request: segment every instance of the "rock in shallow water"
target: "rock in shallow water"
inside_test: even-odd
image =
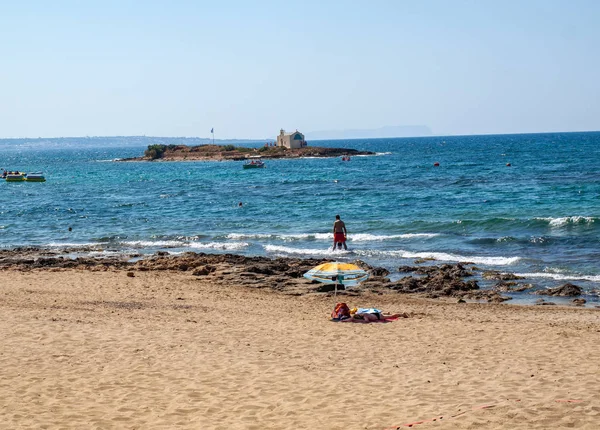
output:
[[[550,288],[545,290],[541,290],[534,292],[534,294],[541,295],[555,296],[566,297],[572,297],[581,295],[582,291],[581,287],[575,285],[570,283],[567,283],[563,285],[555,288]]]

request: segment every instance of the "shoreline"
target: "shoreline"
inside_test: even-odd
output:
[[[212,282],[223,283],[234,283],[241,286],[265,288],[293,295],[330,294],[333,287],[305,279],[302,275],[318,264],[333,260],[329,258],[309,258],[250,256],[228,253],[187,252],[174,254],[164,251],[147,254],[136,252],[101,257],[89,255],[99,250],[96,246],[58,249],[28,247],[0,250],[0,271],[11,272],[78,270],[99,271],[126,270],[134,274],[138,272],[174,270],[199,279],[204,278]],[[476,303],[500,303],[512,301],[521,306],[550,305],[590,308],[600,308],[597,290],[587,292],[568,282],[558,287],[535,290],[528,280],[508,271],[492,270],[483,270],[468,262],[447,264],[425,260],[415,260],[413,266],[399,266],[395,274],[386,268],[374,266],[360,260],[348,261],[357,264],[371,274],[369,279],[341,294],[362,295],[368,292],[384,295],[397,295]],[[479,283],[488,284],[482,288]]]
[[[93,271],[83,265],[73,268],[3,269],[4,287],[0,302],[3,317],[0,323],[0,361],[2,367],[0,419],[7,427],[122,428],[283,428],[384,429],[439,418],[436,427],[451,429],[486,428],[534,429],[561,428],[596,429],[600,397],[597,337],[600,327],[597,310],[560,307],[524,307],[498,304],[458,303],[370,291],[358,296],[319,294],[296,295],[290,290],[244,286],[220,271],[223,277],[195,276],[177,266],[156,265],[144,270],[97,265]],[[377,307],[386,311],[405,313],[406,317],[387,324],[346,324],[327,321],[335,303],[342,298],[352,306]]]

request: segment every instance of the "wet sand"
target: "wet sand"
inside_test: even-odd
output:
[[[403,295],[366,292],[360,296],[337,297],[352,306],[374,306],[389,312],[406,312],[409,316],[387,324],[334,323],[328,320],[336,300],[326,293],[298,295],[242,286],[230,278],[225,283],[179,271],[163,270],[133,271],[115,268],[100,271],[49,268],[29,270],[6,269],[2,271],[0,335],[0,428],[89,428],[282,429],[375,429],[394,428],[426,420],[412,428],[483,429],[535,429],[564,428],[597,429],[600,422],[600,309],[444,302]]]

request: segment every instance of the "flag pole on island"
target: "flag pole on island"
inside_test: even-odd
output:
[[[214,144],[214,128],[215,127],[211,128],[212,140],[213,146]]]

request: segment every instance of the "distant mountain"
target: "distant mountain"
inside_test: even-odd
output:
[[[84,137],[29,138],[10,138],[0,139],[0,146],[19,146],[25,148],[42,148],[49,149],[53,148],[96,147],[146,147],[153,144],[180,145],[194,146],[213,143],[211,138],[191,137],[164,137],[142,136],[88,136]],[[232,144],[241,146],[248,145],[256,146],[257,143],[263,144],[269,139],[215,139],[215,144]]]
[[[375,129],[355,129],[318,131],[305,133],[305,138],[315,140],[340,139],[367,138],[381,138],[404,137],[411,137],[428,136],[432,135],[432,131],[428,126],[420,125],[414,126],[386,126]]]

